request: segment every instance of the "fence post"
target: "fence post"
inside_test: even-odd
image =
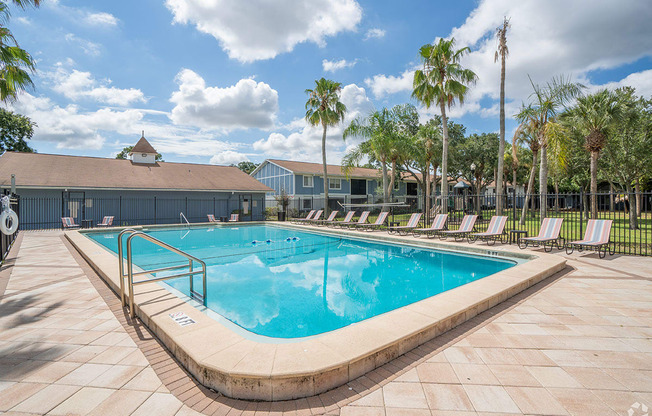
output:
[[[514,185],[514,186],[512,189],[512,194],[513,202],[512,200],[513,210],[513,228],[515,231],[516,227],[516,218],[517,214],[516,199],[516,185]]]
[[[154,200],[154,224],[157,224],[157,198],[155,195]]]
[[[119,221],[121,226],[123,225],[122,218],[122,195],[120,195],[119,198]]]
[[[579,238],[582,238],[583,234],[583,217],[584,203],[584,199],[583,190],[584,189],[580,188],[580,205],[579,203],[580,210],[580,214],[579,212],[580,218],[580,231]]]

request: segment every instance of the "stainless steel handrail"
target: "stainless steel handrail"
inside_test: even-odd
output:
[[[184,212],[180,212],[180,223],[183,223],[182,219],[185,220],[186,223],[189,228],[190,224],[188,220],[184,214],[182,213]]]
[[[121,232],[118,237],[119,250],[119,262],[120,280],[121,298],[123,306],[125,306],[124,281],[124,277],[128,278],[130,314],[132,318],[135,316],[134,295],[134,291],[133,286],[148,283],[189,276],[190,292],[191,298],[199,298],[204,306],[206,305],[206,292],[207,288],[206,271],[207,270],[205,262],[154,237],[143,232],[132,229],[126,229]],[[188,264],[160,268],[135,272],[133,270],[131,243],[135,237],[142,238],[174,253],[182,256],[188,259]],[[188,272],[162,277],[157,277],[135,282],[133,281],[134,276],[184,268],[188,267]],[[127,275],[124,274],[124,269],[122,253],[122,235],[129,233],[126,244],[127,250]],[[202,293],[199,293],[194,290],[193,276],[197,274],[202,274]],[[201,265],[201,269],[197,270],[193,270],[193,262],[197,262]]]

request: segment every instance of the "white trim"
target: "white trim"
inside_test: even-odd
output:
[[[305,188],[314,188],[314,175],[308,175],[304,174],[303,176],[302,174],[302,187]],[[306,185],[306,179],[309,178],[310,178],[310,185]]]
[[[273,190],[247,190],[225,189],[195,189],[173,188],[119,188],[97,187],[81,187],[59,186],[41,186],[17,185],[16,188],[21,189],[37,190],[41,189],[46,190],[77,190],[84,191],[88,190],[101,191],[154,191],[197,192],[225,192],[248,193],[263,193],[276,192]],[[9,189],[10,185],[1,183],[0,188],[4,189],[5,188]]]

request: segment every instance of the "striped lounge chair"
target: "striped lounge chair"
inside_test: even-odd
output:
[[[305,218],[296,218],[293,222],[297,223],[301,223],[306,221],[312,219],[313,215],[315,214],[316,210],[311,210],[307,215]]]
[[[63,228],[64,229],[73,229],[80,228],[80,225],[74,223],[74,221],[72,217],[61,217]]]
[[[315,214],[311,219],[307,219],[301,223],[313,223],[320,220],[323,213],[323,210],[317,210]]]
[[[378,229],[385,224],[389,212],[385,211],[386,212],[381,212],[374,223],[366,224],[362,224],[360,227],[364,230],[369,231],[373,231],[374,229]]]
[[[587,227],[583,240],[574,241],[566,244],[566,253],[571,255],[576,247],[579,251],[583,251],[585,249],[592,249],[597,251],[600,258],[605,258],[607,251],[612,256],[615,252],[615,244],[612,243],[610,239],[610,233],[612,224],[612,220],[588,220]]]
[[[238,222],[239,220],[239,214],[231,214],[231,215],[228,221],[231,222]]]
[[[335,221],[335,219],[339,212],[338,210],[335,210],[330,213],[328,218],[327,219],[317,220],[313,221],[318,225],[326,225]]]
[[[355,215],[355,211],[349,211],[346,215],[344,219],[341,221],[334,220],[329,222],[326,222],[326,225],[331,225],[335,227],[340,226],[344,226],[352,223],[353,216]]]
[[[352,227],[356,227],[365,225],[368,219],[368,217],[370,213],[370,211],[363,211],[357,221],[349,224],[338,224],[343,227],[345,227],[346,226],[350,228]]]
[[[561,250],[564,246],[564,239],[560,235],[561,227],[563,222],[563,218],[545,218],[541,225],[538,236],[534,237],[529,237],[519,238],[517,242],[519,248],[524,249],[531,245],[535,247],[543,246],[545,252],[551,252],[556,243],[558,249]]]
[[[468,234],[468,240],[470,243],[477,240],[486,241],[488,245],[492,245],[499,240],[503,243],[508,243],[508,235],[505,230],[505,226],[508,218],[507,216],[493,216],[491,219],[487,229],[485,232],[475,233]]]
[[[449,236],[453,236],[455,239],[455,241],[459,241],[463,240],[465,236],[475,231],[475,223],[477,219],[477,215],[465,215],[463,218],[459,228],[455,230],[440,231],[439,235],[442,240]]]
[[[399,226],[389,227],[388,230],[389,234],[396,233],[399,235],[406,235],[417,227],[420,220],[422,216],[422,213],[413,213],[408,221],[407,225],[403,226]]]
[[[207,214],[208,221],[211,222],[218,222],[214,215],[215,214]]]
[[[97,224],[97,227],[108,227],[112,226],[114,216],[104,216],[102,222]]]
[[[449,214],[437,214],[434,219],[431,227],[418,229],[413,229],[413,234],[416,238],[421,234],[425,234],[429,238],[434,238],[436,234],[446,229],[446,222]]]

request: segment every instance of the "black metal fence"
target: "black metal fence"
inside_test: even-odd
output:
[[[0,245],[1,259],[3,262],[7,255],[13,243],[18,235],[18,229],[12,234],[7,235],[3,233],[0,233]],[[10,207],[13,211],[17,213],[20,221],[19,209],[20,203],[20,199],[18,195],[13,194],[8,196],[10,197]]]
[[[207,222],[207,214],[213,214],[218,219],[228,217],[235,213],[239,214],[240,221],[257,221],[264,220],[265,202],[264,196],[253,194],[241,194],[228,198],[199,198],[187,197],[181,198],[145,197],[141,198],[125,197],[101,198],[68,198],[64,197],[48,198],[22,198],[20,206],[20,229],[27,230],[62,229],[61,217],[72,217],[76,223],[85,227],[91,227],[101,222],[104,216],[114,216],[113,226],[122,226],[162,224],[173,224],[182,221],[180,214],[183,213],[189,222]]]
[[[616,252],[622,254],[648,256],[652,255],[652,192],[644,192],[639,194],[607,193],[596,193],[598,210],[595,219],[612,219],[611,239],[615,246]],[[591,219],[590,204],[593,194],[579,193],[548,194],[545,203],[545,217],[564,218],[560,236],[567,241],[581,240],[586,230],[587,220]],[[507,233],[516,230],[524,231],[527,236],[537,236],[541,223],[541,197],[537,194],[511,194],[503,195],[503,215],[508,216],[506,228]],[[338,210],[340,220],[349,210],[356,210],[356,217],[364,210],[371,210],[370,221],[374,221],[379,212],[384,209],[391,212],[387,220],[395,225],[405,225],[413,212],[424,212],[425,198],[409,197],[392,198],[392,202],[400,202],[402,206],[391,206],[383,207],[381,198],[371,196],[367,198],[358,198],[350,203],[367,204],[377,204],[367,207],[351,207],[341,200],[334,198],[329,199],[329,208]],[[447,203],[448,223],[450,229],[456,229],[465,214],[478,214],[476,229],[480,232],[486,230],[492,216],[496,214],[496,204],[498,197],[494,194],[473,195],[469,194],[456,194],[449,196]],[[302,217],[312,208],[323,209],[324,201],[314,197],[295,197],[295,201],[302,209],[290,209],[291,216]],[[430,205],[430,215],[422,215],[421,226],[425,226],[426,222],[442,211],[442,197],[433,195]],[[311,203],[303,202],[309,198]]]

